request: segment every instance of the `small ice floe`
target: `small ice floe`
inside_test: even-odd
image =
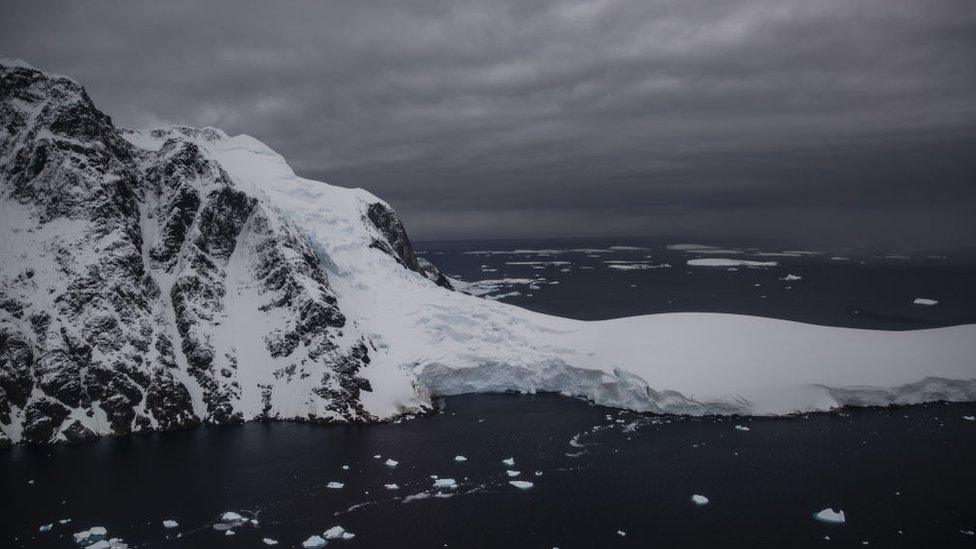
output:
[[[507,469],[506,474],[510,477],[516,477],[520,475],[520,471],[508,470]]]
[[[579,442],[579,434],[575,434],[571,439],[570,438],[569,445],[576,448],[581,448],[585,446],[585,445]]]
[[[467,461],[467,458],[466,457],[461,455],[458,455],[454,457],[454,461],[459,462],[463,462]]]
[[[780,280],[787,281],[794,281],[801,280],[802,276],[791,274],[787,274],[786,276],[780,279]]]
[[[625,537],[626,536],[626,532],[622,530],[617,530],[616,534],[621,537]]]
[[[317,549],[326,546],[326,540],[320,536],[316,535],[312,535],[302,543],[302,547],[306,549]]]
[[[750,431],[750,428],[746,426],[740,425],[735,425],[735,430],[740,431]]]
[[[439,478],[439,476],[437,475],[430,475],[430,478],[435,480]]]
[[[227,523],[236,522],[240,522],[244,520],[242,516],[238,512],[229,511],[222,514],[220,518],[224,522],[229,522]]]
[[[327,485],[326,487],[330,489],[340,489],[344,488],[344,483],[339,482],[335,481],[330,481]]]
[[[162,521],[164,528],[170,529],[175,528],[179,526],[177,521],[169,519]]]
[[[820,511],[814,514],[814,518],[823,522],[832,523],[845,523],[846,520],[844,510],[834,511],[831,507]]]
[[[395,483],[390,483],[392,484],[385,484],[384,487],[389,490],[398,490],[399,486]]]
[[[324,532],[323,535],[327,540],[338,539],[342,539],[346,540],[351,539],[356,536],[354,533],[346,531],[343,527],[336,525],[329,529]]]
[[[343,470],[349,470],[350,467],[347,465],[342,465],[341,468]]]
[[[926,298],[916,298],[913,302],[914,305],[933,306],[939,303],[937,300]]]
[[[274,539],[270,538],[263,538],[262,541],[265,545],[273,546],[278,544],[278,541]]]
[[[533,487],[534,483],[527,481],[509,481],[509,484],[517,488],[522,489],[528,489]]]
[[[381,459],[381,455],[376,454],[378,455],[373,455],[373,458],[376,459]]]
[[[535,471],[534,475],[538,477],[544,476],[543,475],[542,471]]]
[[[976,531],[970,530],[960,530],[960,531],[963,535],[970,536],[976,536]]]
[[[74,541],[81,545],[88,545],[104,539],[107,534],[107,529],[101,526],[97,526],[86,530],[73,534]]]
[[[449,478],[441,478],[435,480],[433,484],[433,488],[447,488],[452,489],[457,488],[457,484],[455,479]]]
[[[409,503],[414,501],[426,499],[432,496],[427,492],[420,492],[420,493],[409,495],[403,499],[403,503]]]
[[[396,467],[398,465],[398,461],[392,459],[388,459],[385,461],[385,465],[392,468],[392,467]]]
[[[65,518],[67,519],[61,519],[57,522],[62,525],[63,525],[67,524],[71,522],[71,519],[69,518]]]
[[[225,536],[233,536],[237,534],[231,529],[229,529],[225,531]]]
[[[691,501],[695,504],[701,506],[709,504],[709,499],[703,495],[695,494],[691,496]]]
[[[514,466],[515,461],[513,457],[509,457],[509,458],[504,459],[503,458],[502,463],[509,466]]]
[[[962,416],[962,419],[968,421],[976,421],[976,416],[966,415],[967,416]]]
[[[39,528],[39,532],[47,532],[51,530],[53,526],[53,523],[48,523],[50,524],[45,524],[40,526]]]

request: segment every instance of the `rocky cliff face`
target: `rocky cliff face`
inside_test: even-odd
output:
[[[252,189],[240,188],[201,145],[227,138],[219,130],[182,128],[136,133],[117,129],[75,81],[42,73],[21,62],[0,61],[0,309],[0,444],[23,441],[37,443],[87,440],[103,434],[181,428],[202,422],[226,423],[258,418],[306,419],[316,421],[365,421],[373,418],[361,405],[361,394],[372,389],[359,371],[370,362],[371,341],[340,309],[329,276],[303,232]],[[374,244],[406,268],[448,288],[450,284],[433,266],[416,258],[399,218],[387,205],[377,202],[369,207],[363,220],[375,235]]]

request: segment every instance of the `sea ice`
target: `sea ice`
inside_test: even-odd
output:
[[[344,487],[344,483],[339,482],[335,481],[332,481],[327,484],[327,488],[332,489],[341,489]]]
[[[830,523],[844,523],[846,520],[844,511],[834,511],[831,507],[818,512],[813,516],[818,520]]]
[[[691,501],[697,505],[701,506],[709,504],[709,499],[702,495],[696,494],[691,496]]]
[[[509,458],[504,459],[503,458],[502,463],[509,466],[513,466],[515,462],[514,458],[513,457],[509,457]]]
[[[433,484],[433,487],[438,488],[457,488],[457,484],[455,479],[449,478],[442,478],[440,479],[436,479]]]
[[[515,477],[520,475],[520,471],[508,470],[506,472],[509,477]]]
[[[750,431],[750,428],[742,425],[735,425],[735,430],[742,431]]]
[[[391,459],[387,459],[384,464],[388,466],[389,467],[395,467],[398,465],[398,461]]]
[[[463,462],[467,461],[467,458],[466,457],[461,455],[457,455],[456,457],[455,455],[454,461],[459,462]]]
[[[263,538],[262,541],[265,545],[273,546],[278,544],[278,541],[274,539],[270,538]]]
[[[618,536],[623,537],[627,536],[626,535],[626,532],[622,530],[619,530],[616,532]]]
[[[976,421],[976,416],[970,416],[966,415],[968,416],[962,416],[962,419],[968,421]]]
[[[168,519],[163,521],[163,523],[162,523],[165,528],[170,529],[178,527],[178,525],[177,521]]]
[[[535,485],[531,482],[527,481],[509,481],[509,485],[510,484],[515,487],[521,489],[528,489],[533,487]]]
[[[53,526],[53,522],[48,524],[42,525],[39,527],[39,531],[42,532],[46,532],[51,530]]]
[[[236,535],[235,532],[231,529],[229,529],[225,531],[225,536],[232,536]]]
[[[240,514],[236,512],[229,511],[221,514],[221,520],[225,522],[239,522],[243,520],[243,518]]]
[[[399,487],[396,483],[392,483],[390,484],[386,484],[384,485],[386,489],[391,490],[395,490],[399,489]]]
[[[788,281],[794,281],[801,280],[802,276],[790,274],[787,274],[786,276],[781,279],[781,280]]]
[[[926,298],[917,298],[912,303],[916,305],[933,306],[939,303],[937,300]]]
[[[312,535],[302,543],[302,547],[306,549],[317,549],[326,546],[326,540],[320,536],[316,535]]]
[[[336,525],[329,529],[324,532],[323,535],[327,540],[336,539],[352,539],[356,535],[346,531],[342,526]]]

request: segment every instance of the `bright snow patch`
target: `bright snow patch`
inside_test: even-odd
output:
[[[844,523],[846,520],[844,511],[834,511],[831,507],[818,512],[813,516],[818,520],[830,523]]]
[[[438,488],[448,488],[452,489],[458,486],[455,480],[451,478],[439,478],[434,481],[433,487]]]
[[[327,484],[327,488],[332,489],[341,489],[344,487],[344,483],[339,482],[335,481],[332,481]]]
[[[700,506],[709,504],[709,499],[702,495],[696,494],[691,496],[691,501],[695,504]]]
[[[502,463],[509,466],[513,466],[515,462],[514,458],[510,457],[502,460]]]
[[[779,265],[774,261],[760,261],[725,258],[699,258],[697,259],[691,259],[687,261],[687,265],[691,266],[706,267],[769,267]]]
[[[535,485],[531,482],[527,481],[516,480],[518,481],[509,481],[509,484],[517,488],[522,489],[528,489],[533,487]]]
[[[912,303],[916,305],[933,306],[939,303],[937,300],[926,298],[917,298]]]
[[[165,528],[170,529],[178,527],[178,522],[174,520],[164,520],[162,524]]]

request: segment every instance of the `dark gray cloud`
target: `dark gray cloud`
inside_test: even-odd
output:
[[[561,235],[775,237],[808,245],[881,245],[904,249],[976,247],[976,8],[973,0],[400,0],[357,2],[192,1],[11,2],[1,1],[0,51],[83,81],[96,101],[121,124],[138,128],[178,123],[252,134],[282,153],[301,175],[370,189],[399,208],[416,238],[524,237]]]

